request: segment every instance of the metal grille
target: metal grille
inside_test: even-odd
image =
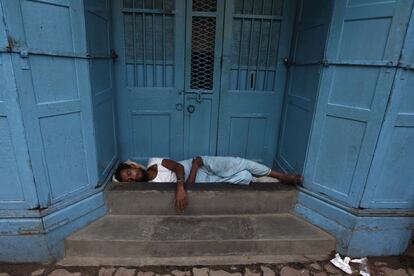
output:
[[[215,0],[193,0],[192,5],[192,9],[193,11],[206,12],[215,12],[217,8],[217,1]]]
[[[192,17],[192,38],[191,61],[191,89],[212,90],[213,86],[214,64],[216,20],[214,17]]]
[[[279,38],[282,16],[283,0],[236,0],[233,18],[232,60],[231,89],[238,90],[248,90],[273,91],[276,73],[278,59],[277,55],[279,42]]]
[[[126,66],[126,78],[128,86],[147,87],[174,87],[174,8],[175,4],[174,0],[124,0],[124,10],[123,8],[124,20],[125,54]]]
[[[274,16],[282,15],[283,5],[283,0],[235,0],[234,9],[235,14],[239,14],[262,15],[276,15]]]

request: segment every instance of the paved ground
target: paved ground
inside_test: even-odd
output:
[[[53,264],[46,265],[36,264],[0,264],[0,276],[38,276],[42,275],[55,276],[83,276],[87,275],[112,276],[275,276],[279,275],[284,276],[294,276],[298,275],[307,276],[312,276],[347,275],[336,268],[327,261],[318,261],[320,262],[298,263],[274,264],[238,265],[229,266],[185,267],[159,266],[155,267],[111,267],[107,266],[95,267],[63,267]],[[396,257],[369,257],[369,266],[371,271],[371,275],[400,276],[414,276],[414,256],[413,254]],[[355,271],[353,275],[358,275],[357,266],[355,266]]]

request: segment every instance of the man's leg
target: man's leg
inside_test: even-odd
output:
[[[272,172],[270,168],[262,164],[249,160],[237,157],[224,157],[206,156],[202,156],[203,165],[200,169],[204,171],[208,174],[213,174],[222,177],[229,177],[234,175],[242,171],[248,171],[251,175],[258,176],[265,176]]]
[[[199,183],[216,183],[225,182],[234,184],[245,185],[249,185],[252,180],[252,176],[251,173],[245,170],[239,172],[233,175],[226,177],[222,177],[212,174],[207,174],[206,172],[199,170],[199,171],[196,178],[196,182]]]
[[[205,170],[209,174],[213,174],[217,175],[221,177],[230,177],[242,171],[248,171],[251,175],[256,176],[269,176],[277,179],[284,183],[294,184],[298,184],[304,181],[302,175],[290,175],[274,171],[273,171],[268,167],[262,164],[249,160],[237,157],[222,157],[206,156],[202,156],[203,162],[203,166],[200,170]]]

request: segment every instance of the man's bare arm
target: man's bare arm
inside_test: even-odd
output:
[[[187,193],[186,192],[184,186],[184,167],[179,163],[173,160],[167,159],[163,159],[161,164],[166,168],[172,171],[176,174],[177,180],[177,185],[175,199],[175,206],[177,210],[181,212],[187,207],[188,203]]]
[[[201,157],[198,156],[193,158],[192,165],[189,176],[187,180],[188,185],[191,186],[194,184],[196,177],[198,169],[203,165],[203,162]]]

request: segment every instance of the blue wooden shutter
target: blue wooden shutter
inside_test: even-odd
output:
[[[223,65],[221,78],[219,130],[217,151],[219,155],[229,155],[238,156],[258,161],[272,166],[275,155],[277,141],[276,140],[281,114],[287,69],[283,62],[283,58],[289,54],[296,1],[268,0],[257,1],[237,0],[226,1],[226,9],[224,29],[223,58]]]
[[[278,165],[287,171],[298,173],[302,173],[305,160],[318,89],[320,80],[320,73],[322,69],[320,62],[324,57],[325,48],[329,26],[332,14],[333,1],[329,0],[319,1],[308,1],[304,0],[299,2],[298,14],[291,56],[293,63],[290,65],[284,102],[284,107],[277,156]]]
[[[185,32],[185,2],[172,0],[154,1],[133,1],[126,0],[112,2],[114,37],[114,46],[120,56],[115,64],[120,152],[123,159],[131,158],[139,162],[146,162],[149,157],[160,156],[175,159],[181,159],[183,155],[183,101],[184,79],[184,49],[183,44]]]
[[[99,177],[99,184],[103,183],[107,178],[118,158],[117,140],[116,131],[116,112],[114,96],[114,92],[113,60],[110,59],[110,40],[111,36],[110,31],[110,0],[89,0],[84,2],[85,9],[86,33],[88,52],[92,58],[89,61],[89,66],[94,119],[95,135],[97,155],[97,166]]]
[[[305,186],[314,191],[322,193],[354,206],[358,205],[365,183],[379,133],[395,73],[395,66],[398,62],[412,1],[381,2],[365,1],[350,1],[335,1],[333,18],[329,36],[326,56],[329,66],[324,69],[322,78],[305,171]]]
[[[9,24],[11,36],[15,42],[13,58],[13,64],[22,110],[34,175],[38,188],[39,201],[42,206],[47,206],[62,200],[82,195],[84,191],[93,188],[97,181],[96,155],[95,151],[94,130],[92,120],[92,107],[89,83],[88,62],[86,58],[86,47],[82,1],[58,0],[38,1],[20,0],[20,1],[4,1],[6,20]]]
[[[365,208],[401,208],[414,209],[414,95],[414,27],[414,14],[412,14],[409,28],[405,42],[401,60],[400,63],[403,68],[398,69],[395,79],[391,98],[373,161],[369,176],[367,185],[362,200],[361,206]]]
[[[4,52],[8,44],[6,30],[6,26],[4,25],[2,4],[0,2],[0,106],[0,204],[0,209],[29,209],[37,206],[37,199],[34,181],[31,169],[21,112],[19,105],[12,64],[11,54]]]

